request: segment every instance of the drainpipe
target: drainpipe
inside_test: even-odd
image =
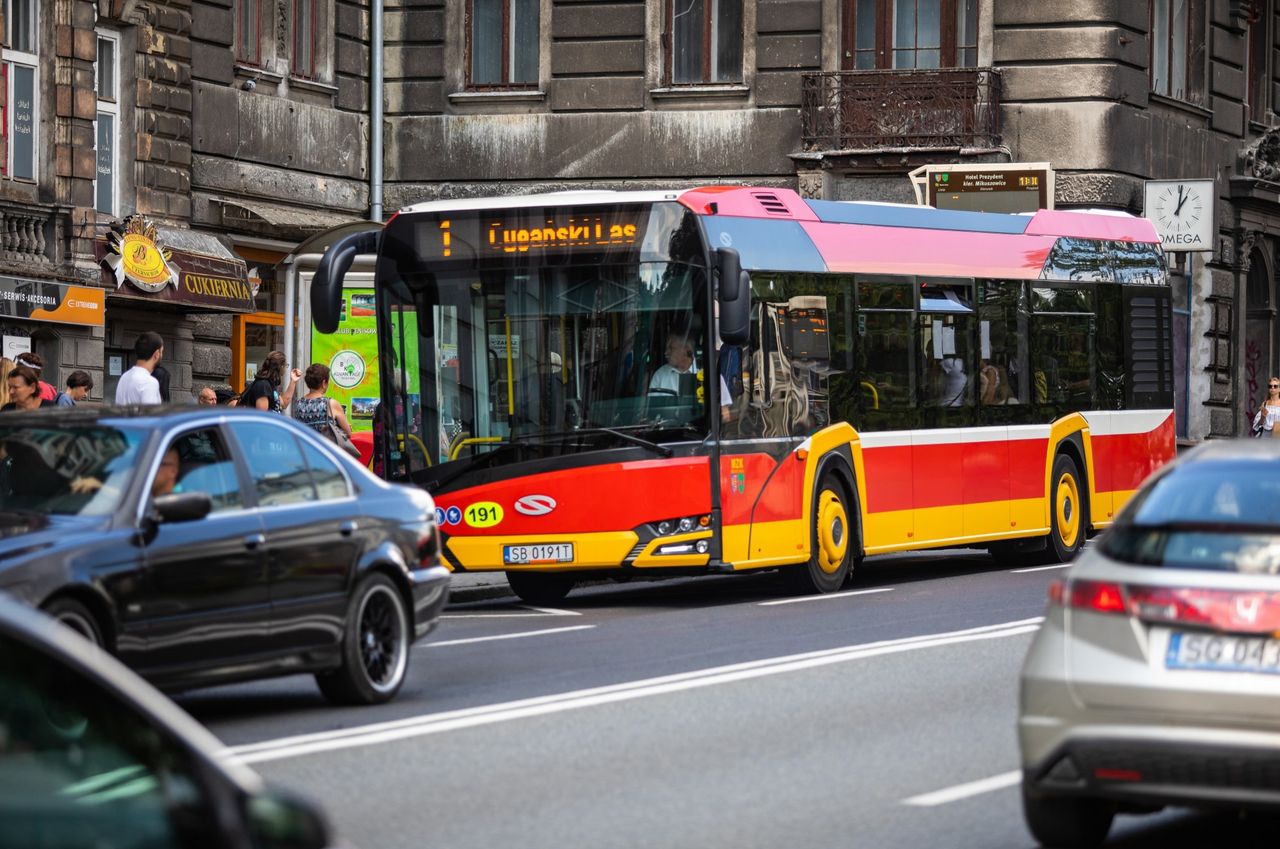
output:
[[[383,68],[383,18],[384,0],[373,0],[371,11],[371,98],[370,119],[371,123],[370,176],[370,220],[381,223],[383,219],[383,99],[384,95]]]

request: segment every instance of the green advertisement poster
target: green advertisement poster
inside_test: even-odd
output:
[[[331,371],[328,395],[342,404],[354,431],[368,431],[372,429],[373,413],[379,401],[379,364],[373,289],[346,289],[343,293],[342,312],[337,330],[330,335],[312,331],[311,350],[312,361],[327,365]],[[415,350],[410,353],[412,363],[416,354],[416,326],[412,337]]]

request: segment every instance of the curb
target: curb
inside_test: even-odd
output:
[[[514,597],[514,594],[506,583],[493,584],[451,587],[449,591],[448,604],[463,603],[506,597]]]

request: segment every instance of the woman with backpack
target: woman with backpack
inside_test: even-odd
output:
[[[266,356],[253,381],[239,401],[239,406],[280,413],[292,403],[298,379],[302,377],[302,372],[295,368],[291,370],[288,386],[281,391],[284,384],[286,361],[285,355],[279,351],[272,351]]]

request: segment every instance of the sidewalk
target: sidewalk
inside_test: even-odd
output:
[[[496,598],[513,596],[503,571],[491,572],[455,572],[451,575],[449,603],[461,603]]]

